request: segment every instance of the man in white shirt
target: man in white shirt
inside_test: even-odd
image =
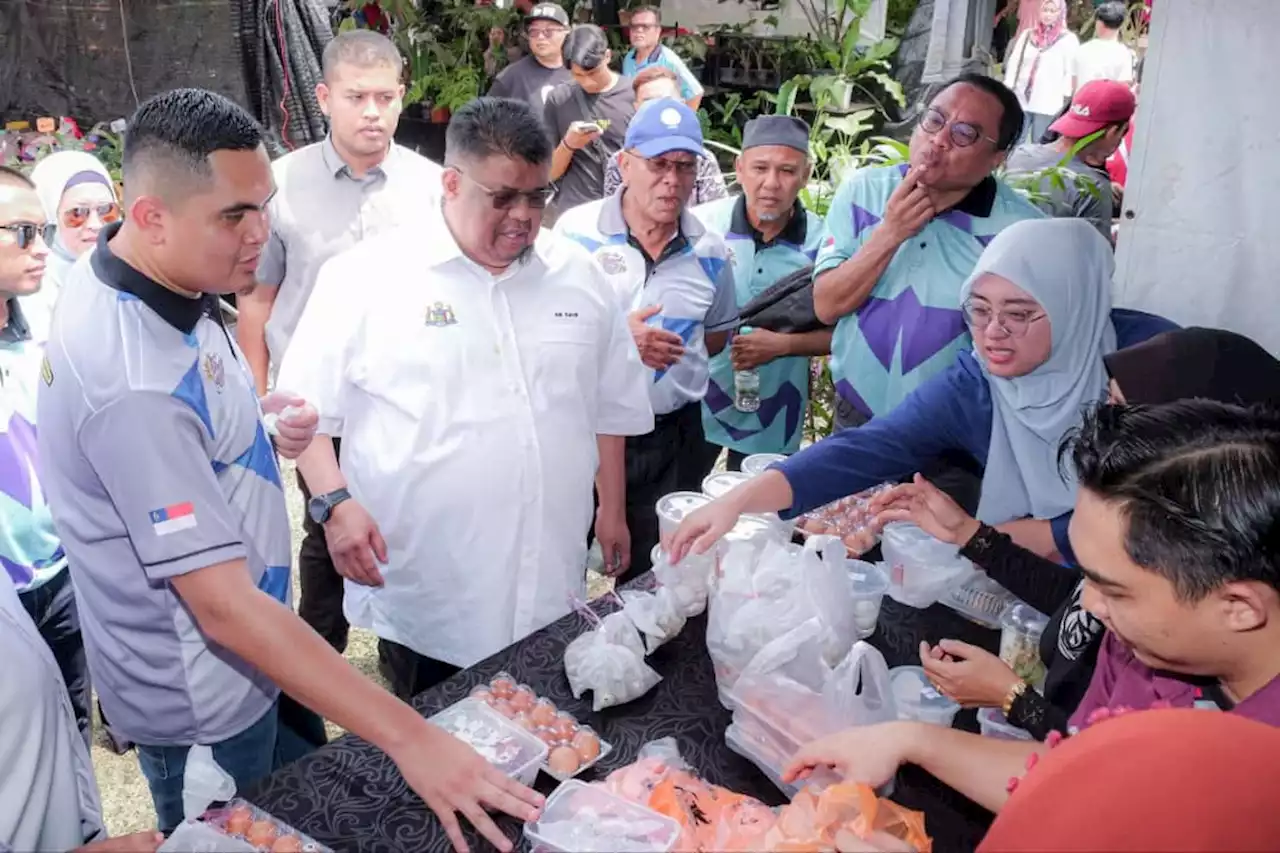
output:
[[[271,365],[278,369],[324,262],[370,235],[413,220],[438,201],[440,166],[392,142],[401,110],[401,56],[391,40],[368,29],[340,33],[324,50],[323,61],[324,79],[316,86],[316,97],[331,126],[327,139],[293,152],[272,163],[277,192],[270,203],[271,235],[259,261],[257,288],[240,297],[237,337],[260,394],[266,393]],[[298,614],[339,652],[346,648],[348,626],[342,612],[342,578],[334,569],[321,526],[306,516],[299,561],[301,592]],[[362,289],[354,282],[348,298],[360,299]],[[306,484],[298,480],[306,500],[310,497]]]
[[[1106,2],[1096,9],[1094,38],[1079,47],[1074,55],[1073,78],[1073,92],[1093,80],[1106,79],[1131,85],[1134,80],[1135,55],[1131,48],[1120,41],[1120,31],[1126,16],[1126,5],[1122,2]]]
[[[447,132],[443,204],[430,210],[425,225],[377,237],[326,263],[281,369],[280,385],[305,394],[321,412],[320,434],[298,465],[315,493],[336,566],[346,579],[346,618],[380,636],[396,694],[410,697],[569,612],[569,595],[585,595],[586,535],[591,522],[593,478],[601,499],[596,525],[615,550],[628,547],[624,518],[623,438],[652,430],[647,380],[617,296],[586,252],[555,234],[539,231],[544,208],[553,196],[549,172],[553,146],[539,118],[525,102],[481,97],[454,114]],[[346,439],[340,470],[327,437],[337,431]],[[363,299],[348,298],[357,285]]]

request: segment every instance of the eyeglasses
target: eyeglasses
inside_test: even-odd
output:
[[[24,250],[29,248],[39,236],[47,246],[52,244],[55,226],[47,223],[36,224],[29,222],[19,222],[0,226],[0,230],[8,231],[15,234],[18,248]]]
[[[539,27],[527,29],[526,36],[531,40],[536,39],[550,39],[564,32],[563,27]]]
[[[121,208],[116,202],[110,202],[92,206],[78,206],[70,208],[62,214],[62,225],[67,228],[75,229],[84,226],[89,220],[92,215],[96,214],[100,222],[105,225],[118,221],[121,217]]]
[[[515,207],[520,198],[524,198],[531,208],[542,209],[546,207],[556,195],[556,188],[552,186],[545,186],[532,190],[524,191],[512,188],[492,189],[470,177],[462,170],[456,166],[451,166],[453,170],[483,191],[490,198],[494,208],[500,210],[509,210]]]
[[[633,152],[629,152],[633,157],[644,162],[650,173],[664,177],[674,171],[677,177],[686,178],[696,176],[697,160],[685,161],[678,161],[661,158],[646,158]]]
[[[970,147],[980,140],[990,141],[993,145],[998,145],[998,140],[983,135],[979,128],[966,122],[952,122],[949,127],[949,135],[952,142],[958,148]],[[948,126],[948,117],[937,108],[929,107],[919,119],[919,125],[928,135],[935,135]]]
[[[1047,316],[1045,313],[1032,310],[994,310],[988,305],[968,300],[961,307],[965,322],[974,331],[986,331],[994,319],[1001,330],[1012,338],[1021,338],[1025,336],[1031,324]]]

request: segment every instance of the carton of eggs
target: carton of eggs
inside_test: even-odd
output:
[[[237,797],[221,807],[208,810],[200,819],[187,821],[181,824],[159,849],[165,853],[182,850],[215,849],[222,851],[253,851],[257,853],[332,853],[329,849],[258,808]]]

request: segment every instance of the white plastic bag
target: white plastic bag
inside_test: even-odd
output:
[[[193,745],[188,751],[183,778],[182,790],[185,820],[193,820],[199,817],[215,802],[227,802],[236,795],[236,785],[233,777],[217,763],[213,756],[211,746]]]
[[[643,658],[645,654],[645,644],[635,623],[623,611],[616,611],[603,617],[599,625],[595,630],[602,641],[625,647],[639,657]]]
[[[672,566],[663,553],[653,565],[652,570],[662,588],[669,589],[674,597],[681,612],[687,618],[692,618],[705,611],[711,587],[715,566],[714,556],[708,555],[686,556],[678,566]]]
[[[652,654],[663,644],[677,635],[684,627],[686,620],[671,589],[663,587],[654,592],[624,591],[620,595],[624,603],[623,612],[642,634],[647,654]]]
[[[897,711],[887,663],[879,650],[864,641],[858,641],[851,649],[848,654],[831,673],[824,689],[824,697],[830,718],[839,728],[872,725],[897,719]]]
[[[823,657],[828,665],[834,666],[844,658],[858,638],[853,587],[849,574],[847,549],[837,536],[811,536],[806,542],[801,557],[804,585],[811,608],[821,621],[823,628]]]
[[[642,655],[623,645],[612,643],[597,631],[588,631],[578,637],[565,648],[564,659],[566,672],[574,698],[579,698],[588,690],[593,692],[593,710],[597,712],[610,707],[632,701],[652,689],[662,678],[658,673],[644,663]]]

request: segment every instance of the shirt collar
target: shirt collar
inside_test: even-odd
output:
[[[625,187],[603,200],[597,223],[600,233],[605,236],[622,237],[630,237],[630,229],[625,220],[622,209],[622,197],[625,192]],[[687,204],[681,213],[678,232],[687,238],[691,245],[704,235],[705,229],[698,217],[692,213]]]
[[[807,234],[807,214],[798,198],[794,203],[789,221],[773,241],[765,241],[760,233],[751,223],[747,214],[745,193],[738,197],[733,207],[730,223],[730,231],[735,234],[752,237],[758,247],[767,248],[782,242],[800,246],[804,245]]]
[[[997,182],[993,176],[988,175],[980,182],[959,202],[950,209],[976,217],[986,218],[991,215],[997,195]]]
[[[17,343],[30,340],[31,336],[30,328],[20,307],[20,300],[15,296],[10,296],[5,300],[8,308],[8,321],[0,332],[0,343]]]
[[[104,228],[99,237],[97,249],[90,258],[94,272],[103,283],[118,291],[135,296],[175,329],[185,334],[190,334],[202,316],[208,313],[212,298],[206,294],[196,298],[189,298],[166,288],[133,267],[112,253],[109,242],[119,230],[123,223],[114,223]]]
[[[529,263],[539,263],[543,272],[551,267],[545,255],[547,249],[546,242],[535,237],[535,242],[519,259],[511,264],[502,274],[494,275],[465,255],[453,236],[444,218],[443,211],[443,200],[439,205],[432,208],[434,213],[426,227],[426,233],[432,234],[433,238],[429,242],[430,248],[424,260],[427,266],[438,267],[455,260],[459,260],[474,267],[497,280],[504,279]]]
[[[327,135],[321,144],[321,150],[322,158],[327,168],[335,178],[343,177],[360,182],[374,180],[385,175],[385,168],[395,155],[395,144],[391,143],[387,154],[382,163],[370,170],[364,178],[358,178],[353,175],[350,167],[342,158],[333,143],[331,135]]]

